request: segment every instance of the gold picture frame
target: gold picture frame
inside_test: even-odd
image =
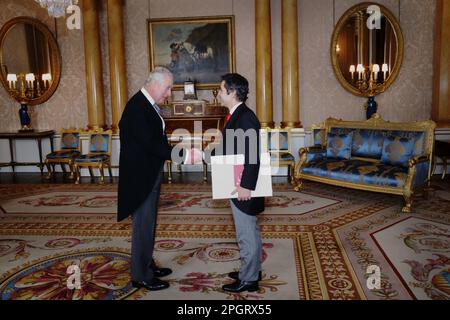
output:
[[[235,35],[234,16],[225,16],[182,18],[148,19],[148,25],[149,65],[151,70],[157,66],[163,66],[169,69],[174,75],[174,90],[183,90],[185,81],[189,79],[195,82],[196,89],[205,90],[216,88],[220,83],[220,76],[227,73],[235,72]]]
[[[357,96],[368,97],[385,92],[393,83],[397,79],[403,62],[404,54],[404,39],[402,30],[400,24],[394,14],[386,7],[378,3],[372,2],[364,2],[355,5],[347,10],[339,20],[334,29],[332,37],[330,50],[331,54],[331,62],[333,70],[338,81],[347,91]],[[367,29],[365,21],[368,15],[367,9],[372,6],[378,7],[380,11],[380,19],[386,22],[381,24],[384,28],[383,31],[386,32],[386,25],[389,25],[390,31],[390,41],[394,42],[396,49],[393,58],[394,64],[389,63],[389,67],[388,76],[384,83],[374,86],[374,90],[360,90],[356,84],[358,72],[357,72],[353,83],[349,78],[350,70],[346,68],[341,68],[341,64],[348,61],[346,55],[351,56],[351,52],[356,56],[360,55],[357,49],[359,45],[365,60],[370,56],[369,47],[363,45],[363,40],[370,37],[363,35],[359,37],[361,43],[358,45],[358,40],[351,40],[352,45],[354,42],[354,47],[348,47],[342,44],[343,34],[349,30],[353,30],[351,22],[355,22],[360,21],[363,28],[359,27],[355,28],[355,32],[360,32]],[[359,62],[368,67],[370,62],[358,60],[352,62],[355,67]],[[379,61],[373,61],[381,66],[384,60]],[[373,32],[382,32],[375,28]],[[387,58],[385,62],[390,62]]]
[[[20,16],[7,21],[0,29],[0,81],[10,97],[20,103],[25,102],[29,106],[34,106],[42,104],[49,100],[58,88],[61,76],[62,60],[59,46],[57,40],[48,26],[39,20],[32,17]],[[23,97],[17,94],[11,92],[7,78],[8,71],[17,74],[18,79],[21,73],[25,79],[25,73],[31,72],[39,76],[36,80],[36,90],[42,84],[42,93],[39,95]],[[12,30],[16,28],[23,28],[23,34],[28,34],[28,42],[24,43],[25,53],[19,51],[13,41],[17,41]],[[28,66],[29,61],[33,61],[34,69],[21,69],[15,70],[8,67],[8,51],[10,59],[17,66],[19,60],[19,66]],[[39,69],[46,65],[45,72],[49,72],[52,77],[45,89],[45,81],[41,77],[44,70]],[[4,46],[7,42],[11,44],[9,50]],[[16,85],[18,89],[20,85],[20,78]]]

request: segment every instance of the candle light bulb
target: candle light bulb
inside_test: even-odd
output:
[[[351,73],[351,77],[352,81],[354,79],[354,75],[355,71],[356,70],[355,65],[350,65],[349,72]]]
[[[44,82],[46,87],[48,87],[50,82],[52,79],[52,77],[50,73],[46,73],[42,75],[42,79]]]
[[[34,88],[34,85],[35,77],[33,73],[30,73],[26,74],[25,78],[27,82],[29,87],[32,89]]]
[[[364,70],[364,68],[362,64],[358,64],[357,67],[357,69],[356,69],[358,73],[359,79],[363,78],[362,77],[362,74]]]
[[[380,70],[380,66],[378,64],[374,64],[372,68],[373,69],[374,79],[375,81],[379,80],[376,78],[378,78],[378,74]]]
[[[388,73],[389,69],[389,67],[387,63],[384,63],[382,66],[383,77],[383,81],[386,81],[386,74]]]
[[[10,88],[11,89],[15,89],[15,85],[17,81],[17,75],[15,74],[8,74],[7,76],[7,80],[9,84]]]

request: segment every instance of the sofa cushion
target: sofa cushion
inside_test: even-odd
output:
[[[387,164],[394,165],[398,165],[404,167],[408,167],[408,163],[409,159],[413,156],[414,147],[415,143],[415,139],[410,139],[397,136],[389,136],[384,138],[383,148],[382,153],[381,162]]]
[[[352,156],[359,157],[379,159],[381,158],[383,142],[384,142],[384,137],[393,136],[410,139],[414,140],[414,144],[413,157],[425,155],[425,131],[407,131],[395,130],[373,129],[363,129],[332,127],[329,132],[336,134],[347,134],[354,131],[352,150]]]
[[[322,159],[324,160],[311,161],[302,169],[302,173],[346,182],[361,184],[381,186],[403,188],[406,180],[408,169],[404,167],[358,160],[350,160]]]
[[[425,152],[425,132],[415,132],[416,136],[415,141],[413,152],[413,157],[426,155]]]
[[[325,145],[326,131],[324,128],[314,128],[312,131],[313,138],[313,142],[314,146],[321,146]]]
[[[384,137],[392,136],[397,137],[413,140],[414,140],[413,157],[426,155],[425,154],[425,132],[423,131],[402,131],[382,130]]]
[[[340,159],[350,159],[351,155],[352,146],[353,132],[346,134],[340,134],[328,133],[327,138],[327,158]]]
[[[413,150],[412,155],[413,157],[425,155],[424,153],[425,141],[425,132],[421,131],[420,132],[402,131],[398,131],[394,132],[395,137],[396,136],[409,139],[414,140]]]
[[[356,129],[353,136],[352,151],[352,156],[359,157],[378,159],[380,159],[382,154],[383,140],[384,142],[383,132],[382,130]]]

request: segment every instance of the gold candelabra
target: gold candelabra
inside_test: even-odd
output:
[[[355,65],[351,65],[350,68],[351,78],[352,82],[363,95],[368,96],[373,96],[384,91],[386,82],[388,78],[389,68],[388,64],[383,64],[381,70],[379,64],[373,64],[369,66],[363,66],[362,64],[358,64],[356,68]],[[357,73],[357,77],[355,80],[355,71]]]
[[[366,115],[369,120],[377,111],[377,103],[375,100],[375,96],[385,91],[386,89],[386,83],[389,77],[388,73],[390,72],[389,65],[384,63],[380,71],[380,65],[376,64],[371,64],[368,66],[363,66],[362,64],[358,64],[356,68],[355,65],[351,65],[349,70],[351,75],[351,79],[352,85],[356,87],[363,96],[368,97],[368,101],[366,107]],[[357,79],[355,79],[355,72],[357,72]]]
[[[19,103],[23,104],[27,103],[28,100],[30,95],[29,90],[25,84],[25,76],[24,74],[20,74],[15,78],[13,78],[8,75],[9,90],[10,96],[17,100]],[[17,84],[18,81],[18,86]]]
[[[21,124],[20,132],[33,131],[31,125],[31,119],[28,108],[29,101],[39,97],[43,94],[43,89],[48,89],[51,77],[48,73],[40,77],[30,73],[29,74],[19,73],[18,75],[14,74],[8,74],[7,78],[10,96],[20,103],[21,107],[19,111],[19,116]],[[41,85],[41,79],[43,82]]]
[[[30,73],[28,74],[20,73],[18,74],[8,74],[7,79],[9,87],[9,92],[11,96],[21,103],[21,101],[27,102],[28,101],[39,97],[49,88],[51,79],[51,74],[44,74],[40,76],[39,75],[35,76],[34,74]]]

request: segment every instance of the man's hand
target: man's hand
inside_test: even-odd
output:
[[[243,188],[244,187],[239,186],[230,194],[232,195],[236,195],[234,194],[238,193],[238,200],[241,201],[247,201],[251,200],[251,190]]]

